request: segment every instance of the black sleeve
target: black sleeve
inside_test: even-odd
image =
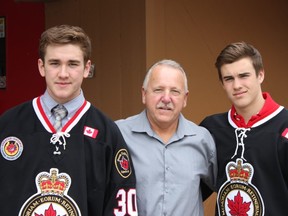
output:
[[[212,190],[201,180],[200,184],[202,196],[202,200],[205,201],[213,192],[213,190]]]

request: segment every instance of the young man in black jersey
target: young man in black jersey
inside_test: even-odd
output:
[[[38,67],[41,75],[45,78],[47,86],[44,94],[5,112],[0,118],[0,142],[1,146],[0,165],[0,216],[14,215],[24,216],[29,215],[106,216],[118,215],[125,216],[137,216],[136,202],[135,179],[131,158],[125,142],[116,124],[95,107],[85,100],[81,87],[83,79],[87,77],[91,64],[90,58],[91,50],[91,41],[82,28],[76,26],[62,25],[50,28],[41,35],[39,50],[40,57],[38,61]]]
[[[217,150],[218,166],[217,189],[217,208],[216,215],[246,215],[261,216],[288,215],[288,171],[287,167],[288,161],[288,114],[284,107],[276,103],[267,92],[262,92],[261,85],[264,80],[264,69],[261,56],[258,50],[251,45],[244,42],[231,43],[223,49],[217,58],[215,65],[218,71],[219,78],[223,88],[232,104],[231,108],[228,112],[209,116],[202,121],[201,125],[205,127],[211,132],[215,139]]]

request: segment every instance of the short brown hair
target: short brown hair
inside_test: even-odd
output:
[[[245,42],[235,42],[237,43],[232,43],[228,45],[221,51],[216,60],[216,61],[215,65],[218,71],[219,80],[222,81],[221,68],[222,66],[226,64],[230,64],[243,58],[249,57],[251,60],[257,76],[258,76],[259,72],[264,69],[262,58],[260,53],[256,48],[249,44]]]
[[[79,45],[82,51],[83,51],[84,63],[85,63],[90,59],[92,47],[91,48],[91,43],[90,39],[83,29],[77,26],[65,25],[60,25],[48,29],[42,33],[40,40],[39,47],[39,56],[42,60],[44,63],[44,58],[46,53],[46,49],[48,45],[59,45],[72,44]]]

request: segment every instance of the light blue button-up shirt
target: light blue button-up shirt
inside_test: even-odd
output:
[[[76,112],[81,106],[84,102],[85,100],[84,95],[82,90],[81,90],[79,95],[75,98],[68,102],[61,105],[64,105],[68,112],[68,114],[62,121],[62,125],[64,125],[73,117]],[[58,104],[49,94],[47,90],[46,90],[42,96],[40,98],[41,103],[45,113],[48,118],[52,124],[53,125],[55,121],[55,118],[51,111],[53,107],[54,107]]]
[[[137,184],[136,183],[137,197],[137,204],[139,216],[199,216],[203,215],[203,211],[202,198],[199,184],[201,179],[210,185],[214,185],[217,170],[216,161],[216,153],[215,144],[211,135],[206,129],[197,125],[180,115],[179,120],[178,129],[166,145],[156,133],[155,134],[151,128],[144,110],[142,113],[116,122],[120,129],[130,150],[136,174]]]

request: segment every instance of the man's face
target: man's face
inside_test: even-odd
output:
[[[162,128],[166,127],[177,126],[178,122],[178,118],[181,111],[186,105],[188,92],[185,92],[184,81],[184,76],[181,71],[167,66],[162,65],[158,65],[153,71],[148,82],[147,88],[146,90],[142,89],[142,102],[146,105],[147,113],[148,118],[152,127],[158,127]]]
[[[38,61],[38,68],[40,73],[42,77],[45,77],[48,92],[53,99],[59,103],[65,103],[73,99],[79,95],[83,78],[87,78],[91,64],[90,60],[84,65],[83,53],[79,46],[75,45],[67,44],[69,45],[49,45],[46,50],[45,61],[44,63],[40,58]]]
[[[223,88],[227,94],[228,98],[232,103],[235,106],[236,110],[246,110],[254,107],[259,102],[262,97],[261,83],[263,82],[264,78],[264,71],[260,71],[257,76],[251,60],[248,58],[244,58],[230,64],[226,64],[221,67],[221,72],[223,84]]]

